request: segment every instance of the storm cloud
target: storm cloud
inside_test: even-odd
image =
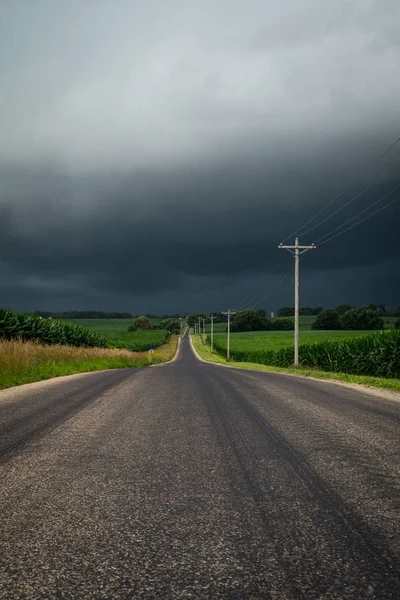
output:
[[[400,185],[400,143],[378,162],[367,168],[399,135],[400,59],[400,6],[396,0],[320,0],[272,2],[266,0],[190,2],[56,0],[3,1],[0,33],[0,304],[23,310],[102,309],[160,313],[236,307],[247,294],[268,310],[292,302],[292,258],[276,245],[299,228],[349,184],[354,184],[303,231],[343,206],[342,210],[300,240],[311,243],[389,193],[370,213],[396,197],[395,188]],[[302,259],[302,304],[320,304],[381,302],[398,305],[400,288],[398,234],[400,201]],[[366,192],[345,207],[346,203],[365,188]]]

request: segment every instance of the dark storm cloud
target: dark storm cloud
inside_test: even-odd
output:
[[[394,149],[378,166],[366,173],[361,169],[397,137],[400,49],[395,23],[400,14],[398,2],[294,2],[240,2],[172,3],[132,2],[56,2],[43,1],[30,4],[7,3],[0,34],[2,134],[0,141],[0,303],[23,309],[96,307],[160,311],[209,309],[238,302],[250,287],[262,296],[279,281],[280,273],[293,267],[291,257],[276,247],[281,240],[305,222],[353,179],[357,184],[331,210],[375,179],[381,178],[368,192],[308,237],[307,243],[323,235],[399,184],[399,148]],[[400,206],[396,204],[303,260],[304,299],[312,303],[385,301],[396,303],[400,280],[393,266],[400,257],[396,242]],[[291,282],[289,276],[268,302],[291,302]]]

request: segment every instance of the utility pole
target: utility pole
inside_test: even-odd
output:
[[[205,320],[204,316],[203,318],[203,332],[204,336],[206,335]]]
[[[281,249],[286,249],[294,255],[295,261],[295,328],[294,351],[294,365],[295,367],[299,366],[299,259],[300,255],[306,252],[311,249],[316,249],[316,245],[313,244],[309,246],[300,246],[298,237],[297,239],[296,237],[294,246],[283,246],[282,243],[277,247]]]
[[[230,316],[236,314],[236,311],[231,311],[229,308],[227,312],[223,312],[224,315],[225,313],[228,317],[228,322],[227,341],[227,361],[229,361],[230,357]]]
[[[214,315],[211,315],[211,354],[213,351],[213,341],[214,327],[213,329],[214,321]]]
[[[201,317],[198,317],[198,334],[201,338]]]

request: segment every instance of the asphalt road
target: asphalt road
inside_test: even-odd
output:
[[[235,370],[199,362],[184,338],[176,362],[154,368],[103,372],[70,377],[0,392],[0,599],[208,598],[341,599],[400,598],[400,403],[341,386],[281,375]]]

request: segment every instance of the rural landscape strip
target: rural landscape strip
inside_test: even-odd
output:
[[[32,342],[10,341],[0,341],[0,390],[23,384],[35,382],[61,376],[112,369],[145,367],[170,361],[175,355],[177,348],[179,336],[171,336],[168,342],[156,348],[152,354],[145,352],[132,352],[128,350],[109,348],[90,348],[56,345],[44,345]]]
[[[202,360],[228,367],[249,370],[286,374],[318,379],[329,380],[333,382],[355,385],[366,388],[381,388],[395,392],[396,398],[400,389],[400,379],[346,374],[347,373],[327,372],[309,368],[279,367],[265,365],[257,363],[241,362],[237,362],[232,360],[228,361],[222,356],[211,351],[210,347],[201,340],[200,336],[191,334],[190,338],[194,349]]]

